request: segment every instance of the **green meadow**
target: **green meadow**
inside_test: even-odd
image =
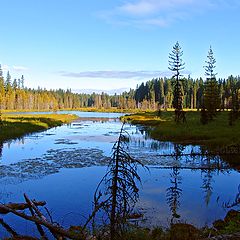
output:
[[[1,115],[0,124],[0,142],[2,142],[11,139],[18,138],[30,133],[46,130],[46,129],[59,126],[66,123],[70,123],[73,120],[77,118],[77,116],[68,114],[29,114],[23,115],[7,114],[3,114]]]
[[[216,118],[205,125],[200,124],[200,112],[196,111],[186,111],[186,123],[176,123],[174,120],[174,111],[163,111],[161,112],[145,112],[128,115],[121,117],[122,121],[127,121],[133,124],[141,124],[149,127],[149,133],[152,138],[163,141],[172,141],[177,143],[186,144],[194,144],[198,145],[205,146],[211,149],[217,149],[234,145],[240,145],[240,122],[238,119],[233,126],[229,126],[229,112],[218,112]]]

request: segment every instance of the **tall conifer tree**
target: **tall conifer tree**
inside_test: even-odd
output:
[[[220,106],[220,95],[218,85],[216,78],[217,73],[214,72],[216,60],[215,60],[211,46],[208,52],[207,61],[205,61],[206,65],[207,66],[204,66],[206,78],[206,80],[204,88],[204,106],[207,110],[208,112],[208,116],[210,120],[216,115],[216,111]]]
[[[181,79],[179,78],[183,75],[181,75],[181,71],[185,68],[185,64],[182,59],[183,52],[178,42],[173,46],[173,50],[172,51],[169,55],[169,70],[173,71],[174,75],[173,76],[174,81],[173,82],[174,87],[173,92],[173,106],[175,109],[175,121],[178,122],[181,120],[183,111],[183,95],[184,97],[183,88],[183,84]]]

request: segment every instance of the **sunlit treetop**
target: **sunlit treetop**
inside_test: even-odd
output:
[[[218,73],[214,73],[214,70],[216,66],[215,65],[216,61],[214,57],[213,50],[212,52],[212,48],[210,45],[210,48],[208,52],[207,61],[205,61],[206,65],[205,67],[204,65],[205,72],[205,76],[206,74],[207,78],[215,78],[217,74]]]

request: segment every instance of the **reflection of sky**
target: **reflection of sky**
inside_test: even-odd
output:
[[[3,164],[9,164],[18,162],[26,159],[40,157],[50,149],[75,148],[80,148],[84,149],[95,148],[100,149],[106,157],[111,155],[112,147],[118,136],[121,126],[121,122],[115,117],[119,117],[123,114],[117,113],[107,113],[85,112],[73,112],[70,113],[76,114],[84,118],[84,121],[78,120],[75,121],[71,124],[55,128],[53,128],[41,133],[37,133],[24,137],[23,139],[10,142],[4,144],[1,162]],[[170,160],[169,157],[165,159],[159,158],[159,154],[168,154],[174,152],[174,145],[169,142],[160,142],[149,139],[144,128],[135,127],[135,126],[126,125],[125,128],[129,134],[131,142],[128,152],[146,164],[168,164]],[[197,147],[187,146],[184,151],[184,153],[190,153],[193,149],[196,153],[200,149]],[[103,116],[105,120],[99,121],[93,119],[102,118]],[[172,165],[175,163],[174,159],[171,159]],[[88,120],[85,118],[87,117],[91,118]]]
[[[29,114],[57,114],[55,113],[64,114],[74,114],[80,117],[97,118],[118,118],[123,115],[125,114],[121,113],[117,113],[99,112],[89,112],[71,111],[63,111],[51,112],[47,111],[49,112],[17,112],[7,113],[10,114],[24,114],[22,115]]]
[[[56,220],[65,226],[80,224],[85,221],[84,216],[87,217],[92,207],[93,194],[98,183],[105,172],[106,168],[104,167],[91,167],[91,170],[83,168],[79,169],[62,169],[59,173],[47,176],[40,179],[24,181],[24,182],[16,184],[7,184],[4,180],[0,181],[0,192],[1,202],[24,202],[23,195],[25,192],[31,198],[39,200],[45,200],[54,220]],[[12,215],[8,214],[4,219],[9,223],[13,224],[13,228],[18,231],[23,231],[22,233],[27,233],[31,234],[31,230],[26,228],[26,223],[21,222],[18,218],[13,217]],[[3,238],[3,229],[0,227],[0,237]]]
[[[63,169],[58,173],[46,176],[40,179],[24,181],[21,183],[9,184],[4,178],[0,182],[0,196],[2,202],[19,202],[23,201],[23,193],[27,193],[29,196],[38,200],[46,200],[47,205],[51,212],[54,219],[67,226],[71,224],[82,223],[85,221],[83,216],[87,216],[92,206],[93,194],[97,184],[106,171],[106,167],[93,167],[89,168],[69,169]],[[180,175],[182,180],[179,186],[183,193],[180,198],[180,204],[178,212],[181,216],[180,220],[186,221],[201,226],[211,223],[215,219],[223,217],[227,213],[221,206],[223,202],[234,199],[237,190],[239,175],[236,171],[228,174],[214,173],[213,192],[209,205],[207,207],[204,200],[204,192],[202,188],[202,184],[203,180],[200,171],[181,170]],[[166,189],[172,185],[170,179],[171,169],[152,169],[148,172],[140,168],[139,170],[142,180],[142,187],[140,187],[140,200],[137,205],[138,209],[143,213],[147,221],[141,224],[148,226],[150,224],[155,226],[159,224],[167,226],[170,221],[171,213],[168,205],[166,202]],[[7,220],[16,224],[15,229],[22,229],[19,220],[14,220],[15,218],[8,214]],[[218,205],[216,201],[218,197],[220,198]]]
[[[82,214],[87,216],[92,206],[92,199],[93,193],[97,184],[105,172],[106,167],[95,166],[80,168],[74,168],[74,162],[71,169],[64,169],[58,161],[57,163],[59,167],[57,171],[37,176],[36,179],[15,179],[13,175],[0,178],[0,202],[6,202],[23,201],[23,193],[27,193],[31,197],[41,200],[46,200],[54,218],[58,221],[68,225],[84,222],[83,217],[78,217]],[[111,119],[119,114],[93,113],[83,113],[85,118],[94,116],[99,117],[108,116],[109,121],[100,121],[92,120],[76,121],[69,125],[50,129],[44,132],[33,134],[25,137],[21,140],[12,141],[3,145],[3,154],[1,160],[2,165],[7,165],[11,167],[21,175],[21,162],[25,163],[27,158],[30,164],[36,163],[35,158],[39,158],[42,163],[46,163],[46,153],[59,151],[60,155],[64,149],[68,149],[73,154],[75,150],[81,154],[81,149],[87,149],[91,151],[94,148],[101,150],[104,156],[110,156],[113,143],[117,139],[121,124],[117,119]],[[223,172],[211,172],[211,181],[205,178],[209,175],[199,170],[180,170],[181,183],[177,186],[182,189],[182,194],[179,198],[180,204],[177,213],[181,216],[180,220],[186,221],[201,226],[208,224],[217,218],[223,217],[225,212],[222,208],[222,203],[234,200],[239,182],[239,173],[235,171]],[[140,201],[137,205],[139,209],[143,212],[148,220],[143,224],[166,225],[170,222],[171,214],[169,205],[166,202],[166,189],[172,186],[170,176],[172,169],[164,169],[150,168],[150,172],[140,169],[140,175],[142,179],[143,187],[140,192]],[[177,159],[168,157],[160,158],[159,154],[166,154],[173,153],[174,145],[169,142],[164,142],[154,141],[150,139],[145,135],[145,131],[134,126],[126,125],[126,129],[131,137],[131,140],[128,151],[136,158],[145,161],[154,167],[157,164],[168,166],[172,164]],[[204,189],[204,181],[211,184],[212,193],[211,193],[208,206],[206,204],[206,189]],[[199,147],[188,146],[184,149],[184,153],[189,153],[193,150],[199,152]],[[185,157],[179,160],[183,164],[199,164],[200,160],[196,158],[194,163],[189,163]],[[22,228],[17,219],[16,224],[16,229]],[[14,218],[9,215],[7,217],[11,222],[15,222]],[[219,196],[219,203],[216,202]],[[14,163],[16,165],[8,165]]]
[[[179,220],[188,222],[199,226],[203,226],[206,224],[211,224],[215,219],[224,217],[227,211],[222,208],[223,203],[234,199],[237,192],[239,181],[239,173],[234,171],[227,174],[212,172],[214,181],[212,184],[213,192],[208,207],[204,200],[205,194],[202,188],[203,180],[201,175],[201,171],[180,170],[181,182],[178,186],[182,190],[182,194],[179,199],[180,203],[178,214],[182,216]],[[143,188],[140,193],[141,199],[137,206],[144,209],[145,215],[148,220],[145,224],[148,226],[149,222],[155,225],[159,222],[166,226],[168,218],[170,222],[171,215],[168,204],[166,202],[166,189],[172,185],[170,178],[171,169],[159,169],[151,168],[150,174],[144,174],[141,170],[141,175],[143,183]]]
[[[36,133],[25,137],[21,140],[16,140],[9,143],[4,143],[1,164],[8,164],[17,162],[23,159],[33,158],[37,157],[41,157],[47,150],[52,149],[59,149],[67,147],[76,148],[98,148],[102,150],[105,155],[109,156],[111,152],[112,146],[116,139],[121,126],[120,123],[112,120],[113,121],[101,122],[85,121],[80,124],[77,121],[78,124],[65,125],[61,127],[53,128],[41,133]],[[62,145],[57,143],[62,142]]]

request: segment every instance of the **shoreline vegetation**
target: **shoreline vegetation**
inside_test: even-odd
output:
[[[73,114],[62,114],[61,112],[66,111],[75,112],[73,111],[92,112],[98,112],[125,113],[127,114],[119,118],[124,121],[137,125],[142,125],[148,127],[148,134],[154,139],[162,141],[170,141],[185,145],[189,144],[194,145],[199,145],[209,150],[211,150],[217,153],[221,151],[223,153],[232,147],[240,146],[240,125],[238,119],[233,126],[229,126],[229,111],[225,111],[217,112],[216,118],[205,125],[200,123],[200,111],[195,110],[185,109],[187,122],[185,123],[176,123],[174,120],[174,109],[170,109],[155,111],[148,110],[146,111],[142,111],[138,109],[122,109],[112,108],[108,109],[86,108],[81,108],[77,109],[68,109],[58,110],[58,113],[54,111],[46,110],[37,111],[33,110],[2,110],[0,114],[0,124],[1,132],[0,141],[5,140],[3,135],[7,134],[6,140],[18,137],[22,135],[36,131],[43,130],[53,127],[59,126],[65,123],[68,123],[79,117]],[[15,126],[19,130],[17,131],[10,129]],[[31,112],[39,112],[39,114],[31,114]],[[42,114],[41,112],[50,112],[46,114]]]
[[[70,114],[23,114],[25,115],[17,114],[1,114],[0,117],[0,142],[4,142],[5,141],[22,137],[27,134],[33,133],[34,132],[43,131],[53,127],[61,126],[62,124],[69,123],[74,120],[78,118],[78,116]]]
[[[174,120],[175,116],[174,111],[152,111],[150,112],[141,112],[123,116],[121,119],[122,121],[126,121],[132,124],[138,125],[140,124],[149,127],[148,134],[153,138],[157,140],[164,141],[170,141],[181,144],[185,145],[189,144],[194,145],[199,145],[209,150],[217,153],[228,154],[227,150],[235,147],[240,146],[240,125],[238,119],[233,126],[229,126],[229,111],[217,112],[217,117],[208,123],[209,124],[204,125],[200,123],[200,112],[196,111],[186,111],[186,123],[176,123]],[[237,151],[236,149],[233,151]]]
[[[50,112],[57,113],[55,112],[73,111],[92,112],[98,112],[115,113],[133,113],[142,112],[142,110],[140,109],[127,109],[114,107],[106,108],[87,107],[82,107],[84,108],[77,108],[71,109],[73,108],[55,109],[57,110],[49,109],[33,109],[15,110],[1,110],[0,113],[4,114],[4,113],[8,114],[9,113],[19,113],[36,112],[47,112],[52,113]]]
[[[234,145],[240,145],[240,125],[237,121],[231,128],[228,124],[228,112],[217,112],[217,118],[206,125],[200,124],[200,112],[194,111],[187,111],[186,116],[187,122],[183,124],[174,122],[174,111],[160,111],[154,112],[151,111],[147,112],[141,112],[129,114],[121,117],[121,121],[127,121],[133,124],[140,124],[149,127],[149,133],[152,138],[164,141],[171,141],[183,144],[197,144],[214,150],[227,147]],[[146,239],[153,240],[160,239],[164,240],[173,239],[177,240],[204,239],[239,239],[240,230],[239,225],[240,218],[239,211],[230,210],[223,220],[218,220],[213,223],[213,227],[201,229],[196,228],[192,225],[185,223],[180,223],[174,224],[167,230],[157,227],[151,230],[150,229],[140,228],[127,232],[124,239]],[[4,141],[20,137],[30,133],[45,130],[52,127],[56,127],[65,123],[69,123],[79,117],[72,114],[7,114],[6,112],[1,114],[0,129],[1,133],[0,137],[0,141]],[[94,109],[84,109],[90,111]],[[69,231],[71,234],[72,227]],[[74,231],[74,234],[79,234]]]

